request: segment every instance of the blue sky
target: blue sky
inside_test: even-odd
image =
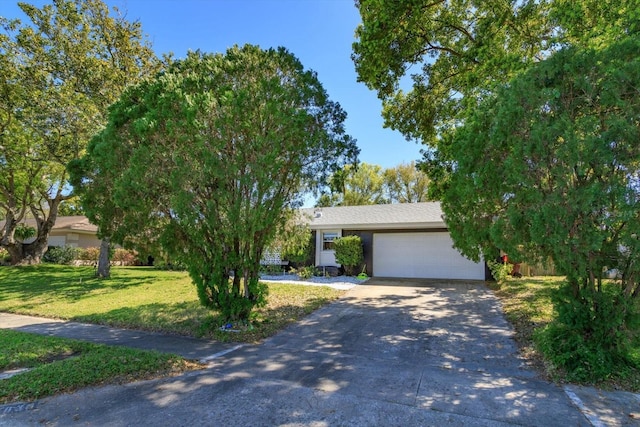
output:
[[[350,57],[355,28],[361,20],[353,0],[102,0],[111,7],[116,6],[130,20],[139,20],[158,54],[173,52],[176,58],[184,57],[187,51],[199,49],[205,52],[224,52],[228,47],[247,43],[256,44],[263,48],[284,46],[299,58],[304,66],[315,71],[332,100],[339,102],[348,115],[346,131],[356,139],[361,150],[360,161],[390,167],[421,158],[419,145],[405,140],[398,132],[382,128],[381,105],[374,92],[368,90],[363,83],[356,83],[356,74]],[[0,15],[10,18],[23,17],[15,0],[0,0]],[[38,0],[25,1],[40,6],[51,2]]]

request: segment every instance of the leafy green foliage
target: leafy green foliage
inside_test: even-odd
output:
[[[636,334],[629,331],[637,331],[640,324],[640,314],[635,306],[636,302],[628,299],[618,286],[605,285],[601,292],[582,291],[576,298],[573,287],[565,285],[552,296],[557,317],[545,328],[535,334],[536,341],[547,358],[557,367],[565,371],[570,381],[589,382],[604,380],[614,376],[624,377],[635,365],[631,356],[633,349],[638,343]]]
[[[363,262],[364,261],[363,252],[363,245],[360,237],[354,235],[352,236],[346,236],[334,240],[335,256],[336,261],[343,266],[347,275],[352,275]]]
[[[401,131],[408,139],[417,139],[428,145],[420,166],[431,178],[430,196],[440,198],[455,245],[468,257],[489,259],[500,249],[519,260],[536,261],[550,259],[572,288],[572,306],[586,315],[614,296],[603,292],[602,272],[614,268],[623,273],[617,285],[625,299],[640,296],[640,217],[640,153],[638,149],[640,104],[637,94],[640,81],[638,0],[576,2],[565,0],[507,2],[485,1],[422,2],[363,0],[357,3],[364,23],[357,30],[353,56],[359,77],[382,98],[385,124]],[[606,353],[615,351],[589,333],[585,322],[568,322],[575,332]],[[405,93],[402,80],[410,69],[420,71],[412,75],[412,88]],[[632,332],[624,317],[617,330],[623,336]]]
[[[73,391],[86,386],[147,379],[170,374],[176,374],[191,369],[196,369],[200,366],[173,355],[131,349],[123,347],[111,347],[66,339],[42,336],[9,330],[0,330],[0,369],[31,368],[31,370],[0,381],[0,403],[38,399],[51,395]]]
[[[288,212],[289,216],[281,226],[266,250],[267,253],[279,253],[282,260],[285,260],[295,265],[299,265],[307,263],[313,263],[314,252],[315,248],[308,222],[302,219],[300,211],[292,211]]]
[[[25,224],[19,224],[15,227],[14,234],[15,239],[21,242],[30,238],[34,237],[36,234],[36,230],[34,227],[28,226]]]
[[[548,18],[549,3],[531,0],[517,2],[458,0],[447,2],[434,2],[362,0],[356,2],[363,22],[356,30],[356,41],[353,45],[353,58],[359,80],[378,93],[378,97],[383,101],[383,114],[386,126],[399,130],[409,139],[414,139],[431,146],[424,155],[440,157],[439,147],[447,142],[445,135],[452,131],[463,117],[465,105],[474,105],[477,99],[538,59],[538,55],[549,49],[553,28]],[[412,86],[410,90],[405,90],[409,76]]]
[[[512,81],[495,99],[487,100],[458,132],[451,146],[452,156],[459,160],[444,195],[442,204],[454,241],[465,254],[474,257],[501,249],[518,259],[539,260],[550,258],[558,271],[566,276],[572,290],[573,299],[559,299],[557,304],[566,304],[580,316],[588,316],[617,300],[624,307],[640,294],[640,220],[639,149],[640,129],[637,124],[640,102],[635,94],[640,84],[640,37],[631,37],[601,49],[566,48]],[[564,344],[570,346],[556,349],[562,354],[575,353],[575,359],[584,361],[580,353],[609,354],[612,359],[602,359],[609,367],[618,357],[614,347],[599,339],[586,319],[565,320],[560,315],[560,324],[550,330],[556,332],[574,328],[573,337],[584,337]],[[613,268],[621,272],[622,279],[616,283],[622,295],[603,292],[603,272]],[[624,316],[613,334],[626,338],[634,326]],[[565,368],[576,370],[575,375],[600,374],[576,363]],[[608,319],[605,313],[593,321]],[[610,323],[600,325],[608,330]]]
[[[5,262],[10,262],[11,258],[7,250],[1,247],[0,248],[0,264],[4,263]]]
[[[629,39],[602,51],[573,49],[563,50],[513,81],[496,100],[489,101],[459,130],[451,150],[458,162],[442,204],[455,242],[465,254],[478,258],[480,252],[488,254],[498,246],[513,258],[530,259],[550,257],[557,269],[576,284],[584,278],[593,289],[605,269],[617,268],[625,272],[623,284],[627,295],[634,294],[637,287],[637,242],[640,195],[637,176],[640,157],[636,142],[640,134],[635,118],[640,110],[640,103],[633,93],[640,82],[640,63],[636,55],[640,40]]]
[[[62,247],[50,247],[44,255],[42,259],[43,262],[64,265],[68,265],[70,264],[79,257],[81,250],[78,248],[67,246]]]
[[[85,215],[79,198],[77,195],[66,199],[62,201],[58,207],[58,216],[76,216]]]
[[[138,260],[138,254],[135,250],[131,250],[122,248],[116,248],[113,252],[112,260],[120,265],[125,266],[130,266],[135,265]]]
[[[333,174],[330,181],[331,193],[323,195],[318,202],[317,206],[354,206],[389,203],[384,193],[382,168],[380,166],[364,163],[360,163],[357,167],[353,165],[347,165],[341,170]]]
[[[360,163],[357,167],[349,165],[333,174],[330,180],[330,193],[323,193],[316,203],[316,207],[337,206],[355,206],[392,203],[411,203],[428,201],[428,188],[429,180],[427,176],[417,168],[415,162],[407,164],[401,164],[393,168],[383,169],[379,166],[365,163]]]
[[[0,17],[0,26],[4,30],[0,36],[0,79],[3,83],[0,95],[0,209],[7,222],[0,235],[0,244],[12,255],[12,263],[38,263],[47,248],[47,237],[55,222],[61,203],[73,197],[67,184],[66,164],[84,153],[87,142],[95,132],[104,126],[108,106],[117,99],[125,87],[158,70],[160,65],[142,33],[140,23],[130,23],[121,16],[114,16],[100,0],[58,0],[41,8],[24,3],[18,4],[31,22],[25,23]],[[15,229],[27,214],[36,219],[36,239],[26,244],[15,237]],[[63,213],[70,213],[71,204],[63,207]]]
[[[314,266],[305,266],[295,269],[293,272],[298,275],[301,279],[309,279],[315,275],[316,273],[316,267]]]
[[[513,269],[513,265],[506,263],[496,261],[492,260],[487,261],[487,265],[491,273],[493,278],[495,279],[498,284],[503,284]]]
[[[267,305],[254,311],[257,316],[251,323],[255,328],[232,335],[219,331],[218,327],[227,322],[221,312],[208,309],[200,304],[188,274],[184,272],[168,271],[134,267],[114,267],[109,281],[96,278],[92,267],[75,267],[47,264],[34,266],[0,267],[0,282],[2,286],[2,297],[0,301],[0,311],[72,320],[126,328],[147,330],[206,338],[253,342],[266,338],[325,304],[340,297],[344,292],[325,286],[310,286],[276,283],[267,283],[269,290],[269,299]]]
[[[78,255],[78,259],[80,260],[97,262],[99,255],[100,249],[96,247],[91,247],[87,248],[82,248],[79,253]]]
[[[229,49],[225,54],[189,53],[186,59],[174,62],[164,73],[127,91],[112,108],[108,127],[90,141],[87,155],[71,165],[74,186],[80,192],[87,216],[118,243],[149,243],[152,235],[169,257],[187,266],[203,306],[220,310],[231,320],[248,318],[252,307],[263,305],[267,290],[258,282],[260,262],[265,249],[289,217],[289,210],[301,202],[303,189],[313,190],[323,183],[331,172],[356,159],[358,150],[353,139],[345,134],[343,125],[346,115],[339,105],[329,100],[314,72],[304,70],[301,63],[284,48],[265,50],[248,45]]]
[[[384,169],[384,184],[388,199],[392,203],[411,203],[426,202],[430,200],[428,193],[429,185],[430,181],[427,175],[418,168],[414,160],[409,163],[404,163],[392,168]]]

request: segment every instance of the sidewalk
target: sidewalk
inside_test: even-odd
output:
[[[239,343],[224,343],[175,335],[169,335],[144,331],[119,329],[105,326],[81,323],[4,313],[0,313],[0,329],[10,329],[18,331],[82,340],[102,344],[123,346],[145,350],[153,350],[166,353],[172,353],[193,360],[197,360],[202,363],[206,363],[238,347]]]

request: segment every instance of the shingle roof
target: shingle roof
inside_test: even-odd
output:
[[[311,229],[322,229],[339,228],[362,229],[439,228],[446,227],[439,202],[425,202],[423,203],[389,204],[377,205],[313,208],[300,209],[308,221]],[[97,227],[89,222],[85,216],[62,216],[57,218],[53,229],[97,233]],[[35,220],[26,220],[27,225],[35,226]],[[0,230],[3,226],[5,221],[0,221]]]
[[[423,203],[389,204],[377,205],[313,208],[302,209],[303,213],[310,218],[309,224],[311,229],[345,228],[360,229],[391,228],[437,228],[446,227],[439,202],[425,202]]]
[[[97,233],[97,226],[91,224],[86,216],[58,216],[52,230],[58,230],[81,231],[93,233]],[[24,221],[27,225],[35,227],[36,223],[34,219],[28,219]],[[0,229],[3,228],[5,221],[0,221]]]

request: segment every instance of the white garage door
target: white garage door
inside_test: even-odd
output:
[[[484,262],[476,263],[465,258],[455,248],[448,232],[434,232],[432,233],[381,233],[373,235],[373,276],[384,277],[454,279],[484,280],[485,276]]]

